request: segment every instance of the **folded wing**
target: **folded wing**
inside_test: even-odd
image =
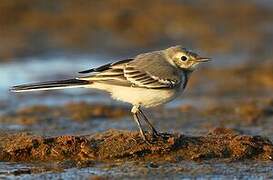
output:
[[[138,56],[134,59],[118,61],[117,63],[107,64],[98,68],[88,70],[88,72],[93,72],[90,75],[78,78],[77,79],[90,81],[102,83],[109,84],[124,86],[128,86],[153,89],[166,88],[173,88],[180,84],[181,81],[178,70],[175,68],[165,60],[162,54],[152,53],[149,53]],[[82,71],[85,73],[86,71]]]

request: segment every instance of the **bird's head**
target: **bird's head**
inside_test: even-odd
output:
[[[164,50],[164,52],[167,56],[171,64],[181,69],[186,70],[193,71],[200,63],[207,62],[211,60],[212,59],[208,58],[201,57],[195,53],[188,50],[179,46],[174,46]]]

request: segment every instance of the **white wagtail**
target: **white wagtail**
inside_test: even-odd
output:
[[[163,50],[140,54],[131,59],[127,59],[108,64],[95,68],[79,72],[87,75],[73,79],[54,81],[43,82],[39,83],[22,85],[12,87],[10,91],[17,92],[34,91],[58,89],[81,87],[99,89],[110,93],[114,99],[132,104],[132,108],[131,111],[135,120],[138,125],[142,137],[146,142],[147,140],[140,121],[140,116],[146,122],[152,133],[152,135],[157,136],[159,135],[140,108],[143,107],[153,107],[163,104],[172,100],[182,93],[186,86],[190,75],[196,68],[199,63],[209,61],[209,58],[203,58],[192,52],[178,46],[174,46]]]

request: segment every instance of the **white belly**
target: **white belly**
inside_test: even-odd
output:
[[[108,92],[112,95],[113,99],[114,99],[129,103],[133,105],[140,105],[146,107],[151,107],[163,104],[172,100],[178,95],[178,89],[167,90],[157,89],[152,89],[138,88],[132,87],[116,86],[98,83],[94,83],[89,87],[92,88],[103,90]]]

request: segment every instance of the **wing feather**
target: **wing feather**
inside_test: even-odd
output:
[[[89,70],[80,71],[79,73],[83,74],[95,72],[102,72],[106,70],[109,70],[111,67],[126,63],[127,63],[133,60],[134,59],[124,59],[126,60],[121,60],[116,62],[110,63],[100,66],[96,68],[88,69]]]
[[[137,67],[129,66],[124,68],[124,75],[126,79],[136,86],[148,88],[171,88],[178,84],[177,83],[177,82],[170,80],[166,79],[162,79],[158,77],[154,76],[147,72],[138,70],[135,68]]]
[[[128,59],[120,61],[114,63],[110,63],[100,67],[80,72],[83,73],[91,73],[90,75],[78,78],[78,79],[82,80],[95,81],[101,83],[117,85],[124,86],[131,86],[135,87],[156,89],[163,88],[173,88],[180,84],[181,84],[181,79],[176,69],[169,64],[161,54],[144,54],[138,57],[138,56],[134,59]]]

